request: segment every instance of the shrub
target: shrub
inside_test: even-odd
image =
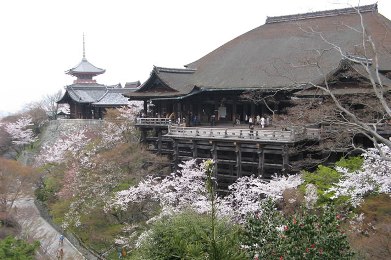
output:
[[[318,199],[318,204],[322,205],[331,203],[335,205],[346,205],[349,198],[345,196],[341,196],[337,199],[331,200],[335,192],[327,192],[334,184],[338,183],[343,175],[342,173],[331,167],[319,165],[315,172],[310,172],[304,171],[302,177],[304,180],[304,182],[300,189],[304,194],[306,184],[313,184],[317,187]],[[353,172],[360,169],[362,167],[364,159],[361,157],[351,157],[347,159],[343,158],[337,162],[336,162],[335,166],[336,166],[348,169],[349,172]]]
[[[351,259],[352,255],[346,235],[340,229],[340,221],[339,216],[330,208],[326,208],[317,214],[304,208],[292,215],[285,217],[280,212],[276,210],[275,205],[272,201],[266,201],[262,206],[262,214],[255,215],[249,218],[244,230],[244,234],[242,237],[242,243],[248,250],[248,257],[254,257],[257,253],[261,259]]]
[[[153,225],[148,236],[143,241],[137,253],[138,257],[142,259],[223,259],[230,260],[239,259],[245,259],[240,248],[238,232],[239,228],[228,222],[221,220],[216,221],[215,231],[216,233],[216,249],[212,244],[211,223],[210,216],[206,215],[201,215],[189,212],[163,219]]]
[[[14,238],[9,236],[3,240],[0,240],[0,259],[26,259],[24,260],[34,259],[35,253],[35,252],[39,246],[39,242],[37,241],[31,244],[28,243],[23,240]]]
[[[337,162],[336,163],[335,165],[340,167],[348,169],[349,172],[353,172],[361,169],[364,162],[364,158],[360,156],[355,156],[357,157],[351,157],[347,159],[343,158]]]
[[[331,202],[332,193],[324,193],[331,188],[333,184],[338,182],[341,178],[342,174],[332,168],[323,165],[319,165],[316,171],[311,173],[312,172],[303,172],[303,176],[304,182],[300,189],[304,193],[307,184],[313,184],[317,187],[318,199],[318,203],[322,205],[323,204]]]

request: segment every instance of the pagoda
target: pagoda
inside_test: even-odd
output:
[[[56,103],[61,104],[68,104],[70,109],[70,119],[103,119],[106,109],[125,106],[128,104],[128,99],[121,95],[124,93],[133,92],[136,88],[122,88],[121,84],[119,83],[115,85],[105,85],[97,83],[94,77],[99,75],[105,73],[105,70],[95,66],[88,61],[85,54],[85,49],[84,34],[83,37],[83,56],[81,61],[79,64],[65,72],[67,74],[76,77],[76,78],[71,85],[65,86],[65,92],[61,99]]]

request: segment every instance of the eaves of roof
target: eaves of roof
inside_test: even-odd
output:
[[[77,74],[88,74],[97,75],[102,74],[106,71],[105,70],[97,67],[88,62],[86,58],[83,58],[81,62],[79,64],[72,68],[67,71],[66,70],[66,74],[74,75]]]

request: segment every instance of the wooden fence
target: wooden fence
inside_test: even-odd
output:
[[[306,139],[313,139],[319,137],[319,132],[312,128],[310,132],[306,130],[308,129],[302,128],[286,130],[279,130],[275,129],[271,130],[267,129],[253,129],[255,130],[248,129],[226,128],[213,128],[191,127],[184,127],[169,125],[167,136],[176,137],[186,137],[201,138],[236,139],[240,140],[245,139],[260,141],[285,142],[295,142],[300,141]]]

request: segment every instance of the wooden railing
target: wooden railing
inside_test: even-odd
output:
[[[171,120],[167,118],[136,118],[136,125],[169,125],[171,124]]]
[[[56,119],[58,120],[53,120],[49,121],[49,124],[54,125],[58,124],[69,125],[103,125],[103,123],[104,121],[100,119]]]
[[[204,138],[239,139],[246,139],[262,141],[294,142],[306,139],[312,139],[317,138],[317,133],[314,128],[313,131],[308,132],[306,128],[301,128],[286,130],[279,130],[275,129],[271,130],[265,129],[256,129],[252,130],[248,129],[226,128],[213,128],[191,127],[182,127],[170,125],[168,128],[167,136],[178,137],[189,137]]]
[[[178,137],[214,138],[239,139],[247,139],[265,141],[295,142],[307,139],[318,139],[320,136],[320,129],[299,127],[291,128],[286,130],[266,128],[264,129],[257,129],[251,130],[247,128],[236,128],[238,127],[230,128],[204,127],[188,127],[172,124],[171,120],[167,118],[136,118],[136,126],[147,126],[151,125],[162,126],[168,126],[168,131],[167,136]]]

